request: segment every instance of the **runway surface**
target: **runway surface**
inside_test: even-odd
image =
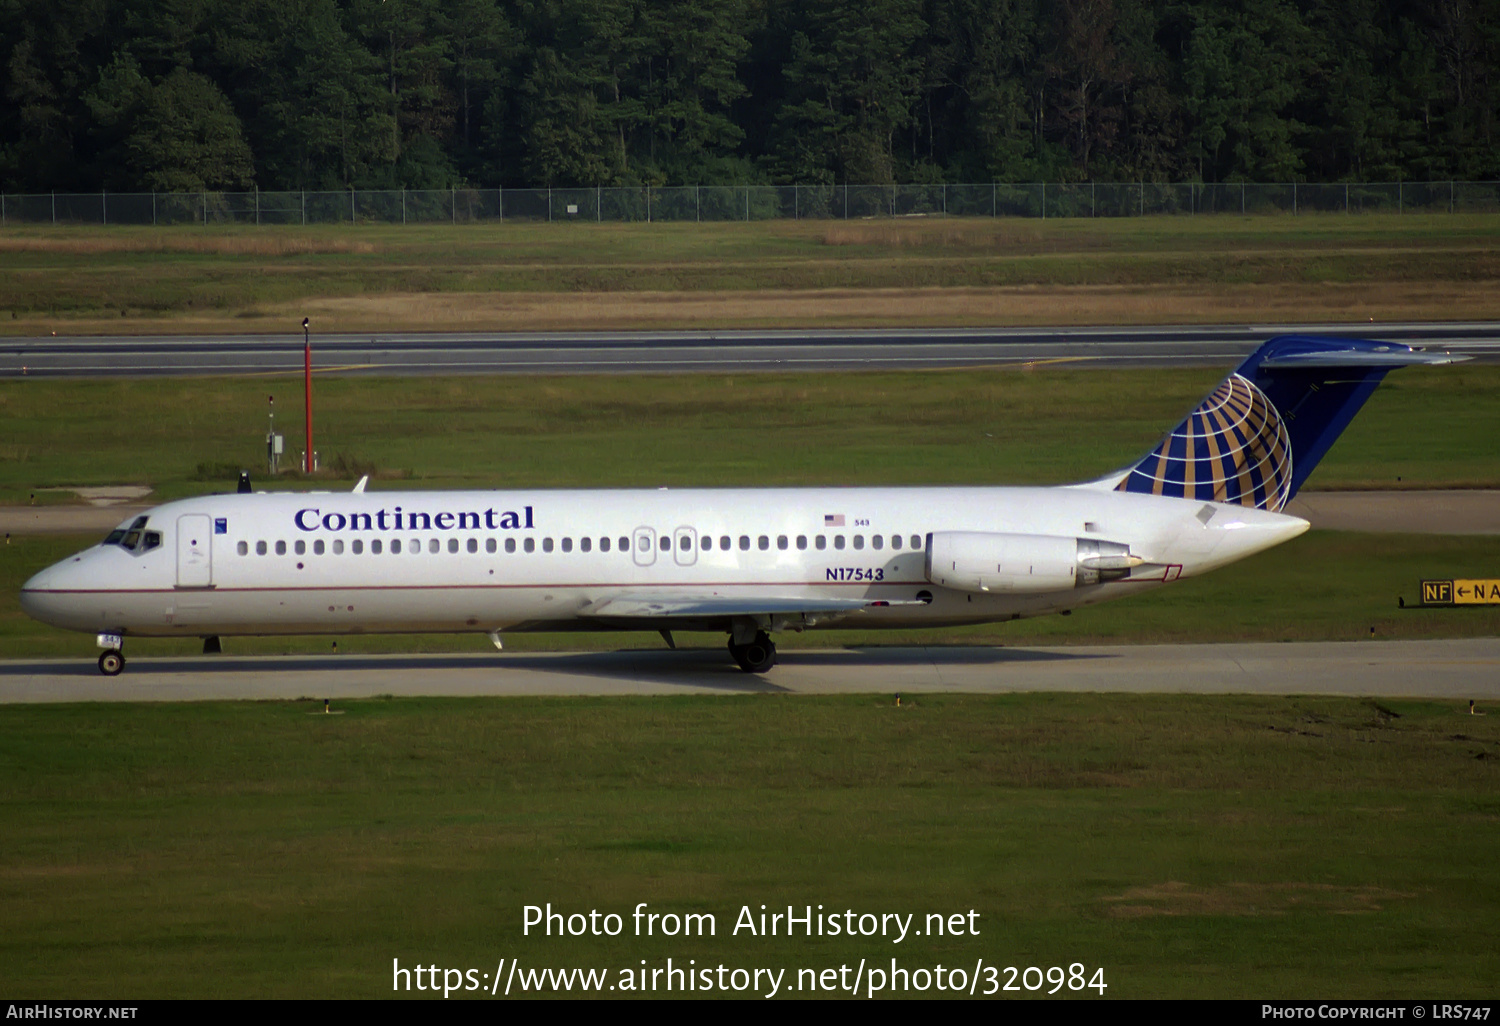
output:
[[[798,694],[966,692],[993,693],[1048,691],[1129,693],[1290,694],[1439,698],[1486,703],[1500,701],[1500,639],[1436,641],[1017,648],[933,647],[785,651],[777,668],[759,678],[737,670],[722,649],[663,650],[581,653],[388,656],[144,658],[130,662],[121,677],[104,678],[89,659],[0,662],[0,703],[330,699],[382,696],[656,695],[774,693]]]
[[[313,337],[313,368],[320,374],[419,375],[493,373],[594,373],[803,371],[869,369],[925,369],[1058,361],[1103,366],[1231,365],[1273,335],[1300,332],[1366,337],[1443,348],[1489,362],[1500,361],[1500,323],[1263,325],[827,331],[602,333],[329,335]],[[130,377],[192,375],[220,376],[301,373],[304,341],[294,334],[200,337],[176,336],[0,338],[0,377]]]

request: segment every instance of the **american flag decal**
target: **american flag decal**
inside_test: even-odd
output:
[[[845,526],[845,519],[844,515],[836,515],[828,514],[824,516],[824,527],[841,527]]]

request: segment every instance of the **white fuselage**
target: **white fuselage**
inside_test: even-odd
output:
[[[1086,485],[1054,488],[834,488],[223,494],[173,502],[151,509],[137,531],[154,533],[154,547],[100,544],[35,575],[23,588],[22,605],[36,619],[73,630],[144,636],[599,629],[724,629],[740,618],[771,630],[823,626],[874,628],[975,623],[1058,612],[1209,570],[1299,535],[1308,525],[1298,518],[1232,505],[1121,492]],[[1138,565],[1105,583],[1035,589],[1014,581],[992,588],[940,587],[928,561],[932,534],[973,532],[1102,541],[1128,547]],[[832,599],[888,604],[833,610]],[[699,610],[695,615],[673,606],[678,600]]]

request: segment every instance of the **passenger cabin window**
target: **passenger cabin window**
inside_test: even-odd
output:
[[[630,546],[629,539],[625,536],[620,536],[618,540],[619,541],[618,550],[622,552],[628,551]]]
[[[300,539],[295,542],[294,547],[295,554],[300,555],[304,555],[306,552],[306,542]]]
[[[728,551],[731,547],[731,540],[730,536],[721,536],[719,543],[719,547],[721,551]]]
[[[883,538],[879,535],[874,535],[871,539],[872,548],[878,550],[883,549]]]
[[[477,539],[470,537],[472,538],[467,539],[466,548],[469,553],[477,553],[478,549],[478,544]]]
[[[769,537],[763,535],[758,537],[757,545],[760,551],[766,551],[769,549],[770,545]]]
[[[393,554],[400,554],[402,551],[402,541],[399,539],[392,539],[390,545],[390,552]]]
[[[351,542],[351,553],[357,555],[362,554],[363,550],[363,541],[360,539],[356,539]]]
[[[858,535],[853,536],[853,547],[857,550],[863,550],[865,541],[863,535]]]
[[[523,547],[525,552],[530,553],[535,552],[535,538],[528,537],[524,539]]]
[[[325,542],[321,539],[314,540],[313,549],[313,553],[316,555],[323,555],[325,551]]]
[[[332,543],[332,554],[339,555],[344,553],[344,542],[340,539],[335,539]]]
[[[750,540],[749,536],[740,536],[739,541],[739,549],[742,551],[748,551],[750,548]]]
[[[561,550],[565,553],[570,553],[573,548],[573,540],[569,537],[565,537],[561,539]]]
[[[287,552],[287,546],[284,540],[278,540],[275,544],[275,551],[277,555],[285,555]]]
[[[585,536],[580,539],[579,544],[580,551],[586,553],[591,551],[592,538]]]
[[[239,556],[245,556],[249,553],[247,541],[238,541],[236,549]]]
[[[459,550],[459,542],[457,538],[449,538],[447,548],[449,553],[457,553]]]
[[[370,549],[372,554],[381,554],[383,550],[382,547],[382,541],[379,539],[375,539],[371,541]]]
[[[643,552],[650,550],[650,540],[646,535],[642,535],[639,539],[639,550]]]
[[[659,547],[661,551],[669,551],[671,546],[671,541],[669,536],[664,534],[660,536],[659,543]]]
[[[436,554],[440,552],[440,541],[435,538],[430,538],[428,544],[428,551],[432,554]]]
[[[788,536],[778,536],[777,541],[777,546],[778,550],[786,550],[789,546]]]
[[[256,542],[256,555],[266,555],[268,550],[266,542],[262,540]]]
[[[796,539],[796,546],[798,550],[806,550],[808,546],[808,541],[807,536],[799,535]]]
[[[836,535],[834,538],[834,548],[837,550],[843,550],[845,547],[845,539],[843,535]]]
[[[815,548],[818,550],[823,550],[827,548],[826,537],[822,535],[818,535],[815,539]]]
[[[497,543],[495,538],[491,537],[491,538],[486,539],[486,552],[492,554],[497,551]]]
[[[891,547],[898,550],[902,548],[902,539],[900,535],[892,535],[891,540]]]
[[[691,549],[692,545],[692,541],[690,536],[684,534],[680,539],[679,549],[683,551],[687,551]]]
[[[609,552],[611,548],[611,539],[608,537],[601,537],[599,547],[601,552]]]
[[[923,543],[920,535],[913,534],[910,538],[910,548],[914,550],[921,549],[923,548]]]
[[[516,543],[514,538],[508,538],[505,539],[505,551],[508,553],[514,553],[516,550]]]
[[[544,553],[549,553],[553,551],[554,545],[553,538],[547,537],[542,540],[542,549]]]

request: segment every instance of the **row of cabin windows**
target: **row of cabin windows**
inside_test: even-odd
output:
[[[420,554],[423,550],[422,538],[412,538],[403,548],[403,539],[389,539],[389,553]],[[256,555],[268,555],[273,546],[276,555],[287,555],[289,545],[283,539],[270,543],[262,540],[254,543]],[[321,538],[311,542],[312,555],[325,555],[325,544],[330,544],[332,555],[344,554],[345,542],[339,538],[327,543]],[[886,535],[873,535],[868,540],[870,549],[883,550],[887,544]],[[770,551],[772,536],[762,535],[755,538],[754,547],[761,551]],[[428,538],[425,551],[432,554],[440,553],[445,547],[440,539]],[[817,535],[810,539],[815,551],[829,548],[829,536]],[[725,535],[718,538],[718,550],[729,551],[735,547],[734,538]],[[785,551],[794,541],[785,534],[775,537],[775,549]],[[369,552],[381,555],[386,549],[384,539],[369,540]],[[887,541],[891,550],[901,550],[907,538],[892,534]],[[699,546],[704,552],[714,549],[714,536],[699,535]],[[297,556],[308,553],[308,541],[299,539],[292,543],[292,550]],[[578,540],[578,551],[587,553],[593,550],[595,539],[584,537]],[[680,551],[689,551],[693,544],[692,536],[685,534],[676,539]],[[736,543],[739,551],[751,551],[752,536],[740,535]],[[536,539],[527,536],[520,541],[522,551],[530,553],[536,550]],[[854,550],[865,550],[867,539],[861,533],[850,538]],[[833,550],[845,550],[847,538],[841,534],[831,536]],[[470,536],[463,545],[468,553],[479,553],[479,539]],[[354,539],[348,543],[352,554],[364,554],[364,539]],[[460,539],[451,537],[446,540],[447,553],[460,553]],[[599,552],[611,552],[612,538],[600,537],[597,543]],[[797,551],[809,548],[809,536],[797,535],[794,543]],[[561,552],[574,552],[574,538],[565,537],[560,540]],[[659,536],[659,549],[670,552],[673,539],[666,534]],[[484,540],[484,552],[494,553],[498,551],[497,538],[488,538]],[[517,552],[517,539],[508,536],[504,541],[504,552]],[[541,541],[541,552],[554,552],[554,539],[545,536]],[[649,536],[643,535],[637,539],[640,551],[647,551],[652,543]],[[618,539],[618,551],[625,552],[630,550],[630,538],[623,536]],[[250,548],[248,541],[238,541],[236,550],[240,556],[248,555]],[[909,536],[909,548],[922,549],[921,535]]]

